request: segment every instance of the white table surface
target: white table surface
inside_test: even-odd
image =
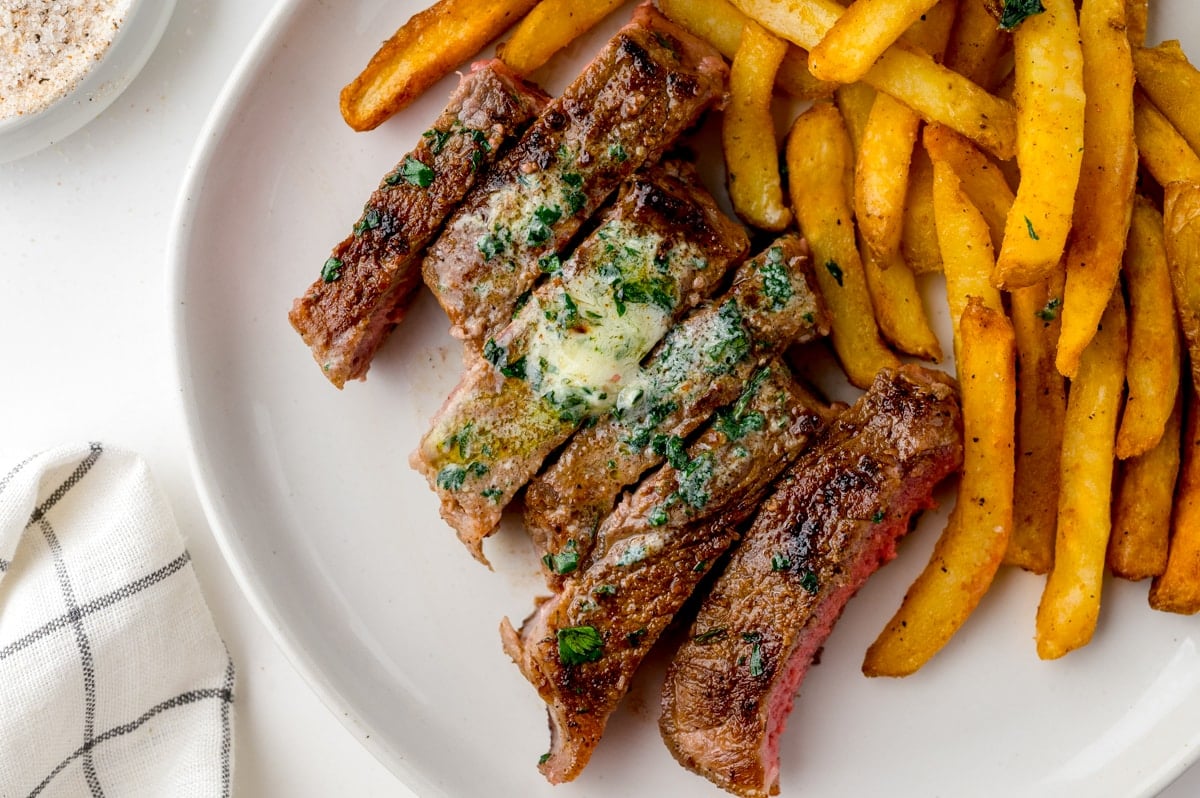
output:
[[[202,512],[187,464],[183,424],[174,385],[167,320],[165,247],[178,187],[199,131],[223,83],[272,4],[269,0],[181,0],[156,54],[130,88],[90,125],[61,143],[19,161],[0,165],[0,316],[6,377],[0,397],[0,454],[6,460],[63,442],[95,439],[137,450],[145,457],[173,505],[215,620],[238,666],[236,705],[235,794],[243,796],[412,796],[411,792],[378,763],[341,723],[336,711],[325,707],[289,663],[243,597],[219,551]],[[1200,768],[1194,767],[1161,795],[1171,798],[1200,795]]]

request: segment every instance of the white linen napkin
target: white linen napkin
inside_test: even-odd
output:
[[[234,665],[215,629],[170,509],[138,455],[97,444],[65,447],[39,454],[0,472],[0,798],[28,796],[228,796],[231,790]]]

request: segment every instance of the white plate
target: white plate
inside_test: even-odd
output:
[[[357,215],[369,192],[439,112],[455,80],[449,77],[399,117],[370,134],[353,134],[338,116],[337,91],[393,29],[417,9],[417,2],[291,0],[276,9],[224,93],[196,152],[181,198],[173,244],[173,330],[195,474],[211,523],[242,586],[280,641],[322,696],[417,793],[423,796],[602,796],[723,794],[674,763],[656,732],[658,662],[638,680],[585,773],[573,784],[551,789],[534,768],[548,742],[543,707],[498,645],[500,617],[523,618],[540,588],[536,562],[522,533],[510,526],[488,543],[494,573],[473,561],[438,516],[434,498],[406,458],[458,374],[459,351],[436,304],[425,296],[373,365],[369,380],[339,392],[326,383],[285,315]],[[1193,760],[1200,740],[1200,642],[1195,621],[1148,610],[1145,584],[1108,582],[1100,626],[1091,645],[1056,662],[1039,662],[1031,639],[1040,579],[1007,569],[964,630],[922,672],[905,680],[867,680],[859,672],[862,653],[895,608],[941,528],[931,515],[850,605],[802,690],[781,745],[784,795],[1148,796]],[[1156,31],[1187,32],[1193,55],[1200,55],[1200,11],[1179,0],[1159,4]],[[557,91],[627,14],[624,10],[562,60],[547,88]]]

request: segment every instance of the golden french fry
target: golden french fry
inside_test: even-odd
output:
[[[623,4],[624,0],[540,0],[537,4],[520,22],[509,39],[498,46],[496,55],[517,72],[525,76],[545,64],[552,56],[600,22],[603,18]]]
[[[1192,382],[1200,391],[1200,182],[1173,182],[1164,187],[1164,228],[1166,259],[1171,277],[1177,317],[1189,350]]]
[[[912,160],[910,164],[909,181],[902,223],[901,250],[905,261],[916,274],[940,272],[942,268],[941,252],[937,240],[933,208],[933,165],[924,147],[914,147]]]
[[[925,148],[937,159],[947,162],[961,181],[963,191],[982,215],[987,224],[994,250],[999,251],[1003,238],[1005,223],[1014,200],[1014,195],[998,166],[992,162],[968,140],[942,125],[934,124],[926,127],[922,135]]]
[[[1124,31],[1125,0],[1084,0],[1078,17],[1083,55],[1083,82],[1087,98],[1082,162],[1076,196],[1071,239],[1066,258],[1066,284],[1056,365],[1065,376],[1074,377],[1081,353],[1096,332],[1096,328],[1118,278],[1132,211],[1138,159],[1134,141],[1132,95],[1134,74],[1129,42]]]
[[[775,129],[771,108],[775,74],[788,45],[751,20],[746,20],[731,72],[728,103],[722,118],[722,134],[729,197],[737,214],[750,225],[766,230],[781,231],[791,222],[792,214],[784,204]]]
[[[662,13],[690,32],[711,44],[728,59],[732,60],[739,46],[743,24],[748,18],[726,0],[659,0],[658,5]],[[776,75],[776,83],[785,92],[799,99],[817,99],[830,96],[837,87],[835,83],[817,80],[808,70],[808,53],[790,44]]]
[[[999,253],[995,279],[998,287],[1008,289],[1035,284],[1060,265],[1070,226],[1084,143],[1084,114],[1083,61],[1078,23],[1073,0],[1044,0],[1045,11],[1025,18],[1013,33],[1017,119],[1017,162],[1020,168],[1020,182],[1006,224],[1004,241]]]
[[[881,368],[899,366],[899,360],[883,343],[876,323],[864,272],[855,241],[849,199],[845,193],[846,179],[852,160],[851,144],[840,114],[832,103],[820,101],[796,118],[788,135],[786,155],[792,205],[800,228],[811,248],[817,282],[831,313],[833,346],[851,383],[865,389]]]
[[[1012,104],[993,96],[960,75],[935,62],[927,53],[911,50],[901,43],[888,48],[865,74],[863,80],[878,90],[891,94],[927,120],[939,121],[975,141],[1001,159],[1011,158],[1016,149],[1016,114]],[[834,0],[734,0],[734,5],[772,32],[804,48],[812,48],[818,43],[846,10]]]
[[[890,262],[883,261],[866,244],[860,250],[875,316],[882,335],[896,349],[909,355],[936,362],[942,360],[942,351],[936,335],[930,326],[919,288],[916,284],[915,275],[897,251],[885,256]]]
[[[912,111],[889,95],[878,92],[871,108],[855,163],[855,207],[860,233],[870,248],[885,262],[898,250],[902,233],[903,207],[906,198],[910,163],[920,121]]]
[[[1132,46],[1141,48],[1145,43],[1148,25],[1149,7],[1149,0],[1126,0],[1126,34]]]
[[[1177,400],[1158,443],[1146,452],[1127,459],[1121,464],[1113,510],[1113,527],[1107,554],[1108,567],[1117,576],[1132,580],[1139,580],[1164,574],[1168,558],[1169,533],[1180,459],[1182,400],[1178,395]]]
[[[1168,40],[1153,48],[1138,48],[1133,51],[1132,59],[1136,69],[1138,83],[1148,98],[1184,138],[1194,152],[1200,152],[1200,70],[1191,64],[1177,40]]]
[[[1101,321],[1101,328],[1084,352],[1068,396],[1060,469],[1061,477],[1054,562],[1049,573],[1036,616],[1036,645],[1039,658],[1052,660],[1087,644],[1092,639],[1099,613],[1106,552],[1111,529],[1111,506],[1115,432],[1125,374],[1126,342],[1125,305],[1118,286],[1110,300]]]
[[[1014,490],[1014,511],[1013,528],[1003,562],[1040,574],[1046,573],[1053,562],[1060,476],[1059,471],[1066,410],[1066,382],[1054,365],[1054,350],[1058,335],[1062,286],[1044,283],[1012,291],[1010,298],[1018,361],[1017,451]]]
[[[942,63],[958,11],[959,0],[938,0],[915,22],[907,29],[901,37],[902,42],[930,54],[938,63]]]
[[[809,69],[817,78],[842,83],[850,83],[861,79],[879,56],[931,8],[936,4],[937,0],[857,0],[837,20],[810,52]]]
[[[987,224],[978,210],[963,193],[960,180],[948,162],[934,159],[934,206],[937,235],[943,258],[943,271],[945,275],[947,300],[952,321],[961,318],[971,297],[977,297],[988,307],[994,310],[1002,310],[1001,296],[991,280],[995,262]],[[960,358],[962,343],[962,332],[954,325],[954,350],[956,361]]]
[[[1005,39],[993,16],[987,9],[983,0],[963,0],[959,3],[957,18],[945,56],[945,65],[984,88],[993,89],[998,60],[1005,44]]]
[[[947,643],[976,607],[993,580],[1006,548],[1013,515],[1014,425],[1016,394],[1013,330],[1003,312],[984,305],[977,297],[973,297],[958,322],[964,337],[957,375],[961,386],[964,433],[964,462],[957,502],[944,532],[937,542],[929,562],[907,592],[898,610],[866,653],[862,671],[869,676],[903,676],[915,672]]]
[[[1150,606],[1157,610],[1193,615],[1200,610],[1200,403],[1194,390],[1188,392],[1188,398],[1182,450],[1182,463],[1175,495],[1175,506],[1171,526],[1167,563],[1163,573],[1152,581],[1148,599]]]
[[[1181,345],[1170,274],[1166,258],[1162,216],[1149,200],[1138,196],[1134,209],[1128,244],[1124,254],[1124,268],[1129,299],[1129,345],[1127,369],[1127,395],[1116,444],[1116,457],[1123,459],[1143,454],[1155,446],[1161,436],[1176,401],[1180,383],[1181,361]]]
[[[340,109],[345,120],[354,130],[363,131],[373,129],[407,105],[433,84],[470,58],[532,8],[538,0],[440,0],[429,8],[414,15],[383,44],[360,74],[340,92]]]
[[[1200,158],[1166,117],[1139,91],[1134,92],[1134,120],[1135,138],[1140,161],[1160,185],[1165,187],[1170,183],[1180,181],[1200,181]]]

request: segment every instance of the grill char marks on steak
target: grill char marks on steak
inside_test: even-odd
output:
[[[365,378],[370,362],[392,328],[401,321],[420,283],[420,262],[425,248],[485,169],[546,105],[550,97],[494,59],[476,64],[462,79],[442,113],[413,150],[402,159],[373,192],[351,234],[334,248],[321,274],[302,297],[295,300],[288,317],[331,383],[341,389],[347,380]]]
[[[638,379],[625,389],[627,399],[597,423],[576,433],[552,464],[530,483],[525,494],[525,525],[541,554],[587,556],[600,521],[611,511],[622,489],[665,460],[665,442],[673,437],[687,437],[720,407],[734,401],[758,368],[793,342],[804,343],[829,333],[828,314],[816,288],[806,243],[793,233],[780,238],[738,269],[730,289],[718,299],[693,311],[667,334],[648,360]],[[551,586],[559,585],[562,576],[547,568],[546,575]]]
[[[564,249],[584,221],[596,211],[605,199],[643,164],[655,162],[708,108],[722,100],[728,71],[717,50],[671,23],[648,4],[638,7],[631,22],[622,28],[587,68],[546,110],[464,201],[429,250],[422,268],[425,280],[452,321],[452,335],[477,343],[509,321],[515,302],[536,282],[548,259]]]
[[[670,663],[663,687],[660,727],[665,742],[679,762],[734,794],[754,798],[778,793],[778,739],[805,671],[850,598],[874,570],[894,556],[896,541],[907,531],[912,513],[930,506],[933,487],[962,464],[961,419],[955,385],[941,373],[909,366],[880,372],[867,394],[840,416],[790,468],[763,505],[751,527],[702,604],[689,636]]]
[[[706,573],[734,541],[739,525],[750,516],[766,487],[815,434],[822,422],[818,412],[806,409],[785,366],[776,359],[748,389],[742,408],[743,419],[753,414],[761,421],[735,429],[715,422],[691,446],[674,448],[667,464],[643,481],[602,524],[591,562],[568,575],[561,591],[542,603],[517,633],[507,619],[500,626],[505,649],[547,704],[551,733],[550,751],[539,767],[552,784],[573,780],[585,766],[643,658]]]
[[[648,168],[622,186],[616,201],[556,273],[538,287],[509,324],[477,352],[468,347],[466,371],[412,457],[412,465],[424,474],[441,499],[441,513],[476,557],[483,562],[482,540],[496,529],[504,507],[541,467],[544,460],[587,419],[603,415],[615,402],[626,381],[636,377],[641,361],[678,318],[717,289],[730,265],[744,257],[749,244],[744,228],[720,212],[715,201],[700,185],[693,166],[673,162]]]

